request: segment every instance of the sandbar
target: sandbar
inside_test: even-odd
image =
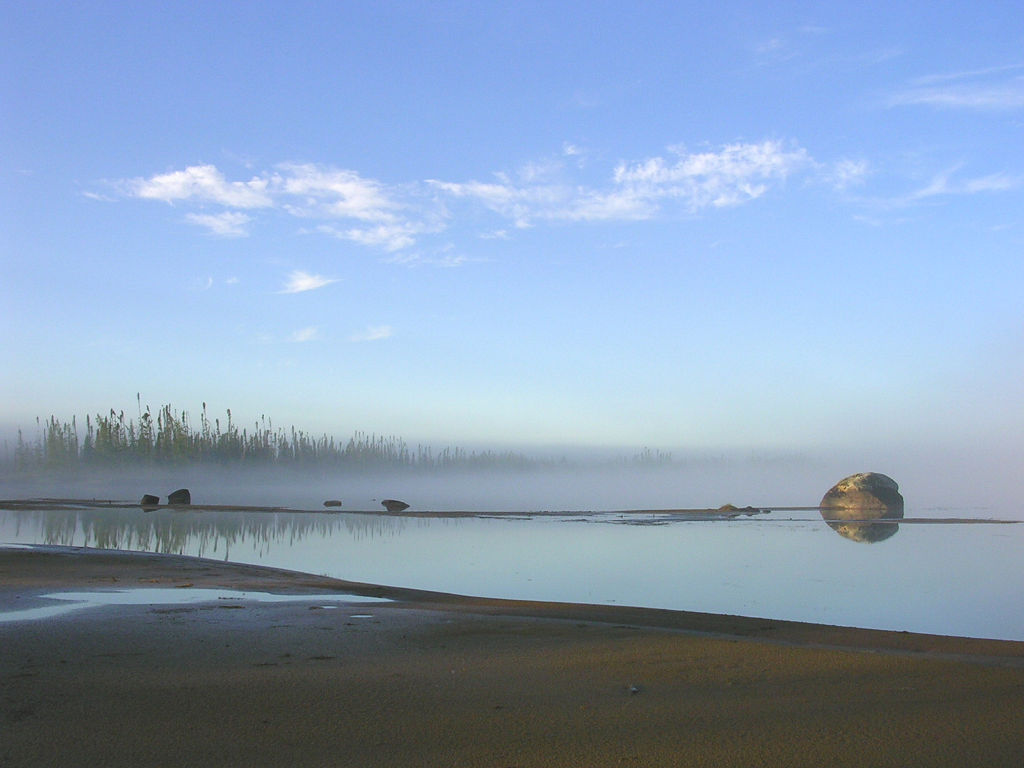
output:
[[[115,552],[78,548],[0,548],[0,612],[46,606],[51,592],[145,588],[224,589],[304,596],[349,594],[390,599],[380,603],[220,601],[194,604],[110,605],[46,618],[0,623],[0,766],[520,766],[943,766],[1024,764],[1024,643],[898,633],[676,611],[485,599],[358,583],[270,568],[177,556]]]

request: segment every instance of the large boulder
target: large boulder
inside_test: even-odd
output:
[[[895,481],[884,474],[869,472],[852,475],[843,479],[826,492],[820,504],[820,512],[824,520],[839,534],[852,540],[871,543],[889,538],[898,531],[898,524],[892,521],[902,519],[904,515],[904,500]]]
[[[187,505],[191,504],[190,490],[183,488],[170,493],[168,497],[168,505]]]
[[[401,512],[409,508],[410,505],[402,501],[391,499],[386,499],[381,501],[382,504],[388,512],[393,513]]]
[[[897,513],[902,518],[904,502],[897,483],[891,478],[883,474],[871,472],[852,475],[841,480],[828,490],[822,499],[820,507],[834,509],[878,510],[882,512]]]

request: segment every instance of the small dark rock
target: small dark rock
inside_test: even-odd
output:
[[[168,504],[173,505],[187,505],[191,504],[191,498],[190,491],[185,488],[172,492],[168,497]]]
[[[341,507],[343,503],[339,500],[327,500],[323,502],[323,507]]]
[[[151,494],[144,494],[140,502],[140,506],[144,508],[149,507],[153,507],[159,505],[159,497]]]
[[[409,508],[410,505],[402,501],[391,499],[386,499],[381,501],[382,504],[388,512],[396,513],[401,512]]]

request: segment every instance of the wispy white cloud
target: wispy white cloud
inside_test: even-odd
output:
[[[334,219],[350,218],[367,221],[391,221],[395,219],[394,211],[400,207],[387,193],[383,185],[375,180],[363,178],[356,171],[319,166],[314,164],[282,164],[271,178],[273,191],[287,200],[284,204],[287,210],[295,215]]]
[[[498,174],[496,182],[447,182],[436,180],[429,181],[436,188],[454,197],[475,200],[499,215],[512,221],[516,227],[530,227],[535,219],[565,218],[564,214],[571,206],[573,192],[571,188],[555,184],[526,182],[519,180],[513,181],[503,174]]]
[[[410,252],[406,251],[396,254],[385,259],[386,263],[399,264],[411,267],[424,265],[442,268],[455,268],[471,262],[485,261],[487,259],[472,258],[464,254],[456,252],[451,245],[432,253]]]
[[[415,243],[415,236],[424,229],[410,222],[391,222],[370,227],[356,227],[344,229],[330,225],[320,225],[317,230],[342,240],[346,240],[366,246],[373,246],[380,247],[387,251],[392,252],[407,248]]]
[[[772,184],[780,183],[793,173],[811,167],[812,161],[806,150],[798,146],[787,146],[777,140],[768,140],[758,143],[736,143],[723,146],[717,151],[690,153],[681,147],[670,148],[675,158],[653,157],[637,163],[619,165],[615,171],[615,180],[622,190],[628,190],[635,198],[652,203],[669,199],[681,201],[691,212],[710,207],[734,206],[762,197]]]
[[[1000,172],[978,176],[966,176],[961,173],[964,164],[959,164],[932,175],[928,181],[905,193],[886,196],[870,196],[857,198],[863,210],[854,217],[876,226],[887,220],[892,221],[888,214],[906,210],[916,206],[935,204],[946,198],[1008,192],[1024,187],[1024,177]],[[881,213],[887,214],[885,220],[878,217]]]
[[[430,182],[438,189],[455,197],[473,199],[521,228],[531,226],[538,221],[621,221],[653,218],[669,203],[680,203],[692,213],[705,208],[738,205],[760,197],[788,176],[813,164],[805,149],[770,140],[757,143],[735,143],[711,151],[691,153],[680,147],[670,148],[670,157],[657,156],[633,163],[620,163],[603,188],[568,183],[560,179],[555,167],[528,164],[515,175],[496,174],[493,181],[448,182],[436,180]]]
[[[317,339],[319,336],[319,328],[316,326],[308,326],[292,333],[289,339],[290,342],[295,343],[302,343],[311,341]]]
[[[130,194],[139,198],[158,200],[170,203],[192,200],[214,203],[236,208],[259,208],[272,206],[273,202],[267,190],[268,180],[264,178],[254,178],[247,182],[229,182],[215,166],[210,165],[189,166],[183,170],[157,175],[147,179],[135,178],[124,184]]]
[[[363,331],[354,333],[349,337],[349,341],[354,342],[368,342],[388,339],[394,334],[391,325],[384,325],[382,326],[370,326]]]
[[[90,199],[102,202],[115,202],[118,198],[109,195],[103,194],[93,191],[83,191],[82,195],[89,199]]]
[[[1024,65],[1005,66],[923,76],[912,81],[904,88],[893,94],[888,100],[889,106],[927,106],[941,109],[1012,110],[1024,108]]]
[[[523,163],[514,170],[496,172],[484,180],[431,179],[390,185],[352,170],[310,163],[281,163],[246,180],[230,180],[214,165],[197,165],[164,174],[113,183],[119,194],[137,199],[158,200],[186,208],[185,220],[223,237],[246,236],[254,223],[274,214],[304,221],[297,231],[317,233],[388,254],[388,261],[453,266],[467,261],[456,257],[427,258],[417,251],[428,238],[467,220],[475,220],[481,211],[496,215],[480,225],[477,235],[483,238],[507,238],[514,229],[553,223],[640,221],[683,213],[687,215],[750,204],[783,187],[790,178],[800,176],[841,192],[865,181],[870,167],[866,160],[817,161],[797,142],[768,139],[704,147],[696,151],[672,145],[663,152],[610,166],[603,172],[582,164],[586,151],[577,144],[566,142],[550,157]],[[334,280],[297,271],[281,292],[296,293],[321,287]],[[991,179],[981,184],[997,185],[1001,180]]]
[[[798,53],[794,47],[783,37],[776,36],[771,38],[765,39],[759,42],[754,45],[754,53],[760,63],[764,64],[777,63],[790,60],[796,57]]]
[[[216,214],[189,213],[184,217],[190,223],[207,228],[210,233],[226,237],[243,237],[248,235],[247,225],[252,219],[249,215],[235,211],[228,211]]]
[[[315,275],[302,271],[293,271],[288,277],[288,279],[283,289],[278,293],[290,294],[303,292],[317,289],[338,281],[334,278],[329,278],[319,275]]]
[[[870,171],[869,164],[864,160],[842,159],[832,164],[831,168],[826,169],[824,173],[826,180],[836,189],[840,191],[863,184]]]
[[[437,229],[442,219],[441,213],[420,210],[400,198],[410,196],[406,190],[363,177],[357,171],[313,164],[286,164],[245,181],[229,181],[219,169],[212,165],[189,166],[182,170],[118,182],[113,186],[127,197],[200,207],[185,217],[188,222],[207,228],[212,233],[224,236],[244,236],[253,218],[239,209],[251,212],[277,210],[298,218],[328,222],[319,230],[358,244],[393,251],[413,245],[417,235]],[[221,206],[231,210],[208,212],[208,206]],[[351,222],[350,226],[340,226],[335,222]]]
[[[955,195],[971,195],[981,193],[1000,192],[1010,190],[1021,186],[1021,179],[1012,177],[1004,173],[989,174],[985,176],[963,179],[953,178],[958,167],[935,175],[929,183],[907,196],[907,202],[915,201],[938,196]]]

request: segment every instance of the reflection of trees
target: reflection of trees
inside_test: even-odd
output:
[[[6,517],[14,521],[16,534],[20,537],[24,529],[38,531],[43,545],[78,546],[175,554],[189,551],[207,558],[220,553],[227,559],[232,546],[249,544],[256,553],[263,554],[271,543],[295,544],[307,538],[327,538],[343,532],[358,541],[398,535],[411,521],[405,518],[370,515],[313,513],[194,512],[163,510],[147,513],[134,509],[99,509],[89,510],[0,511],[0,522]]]

